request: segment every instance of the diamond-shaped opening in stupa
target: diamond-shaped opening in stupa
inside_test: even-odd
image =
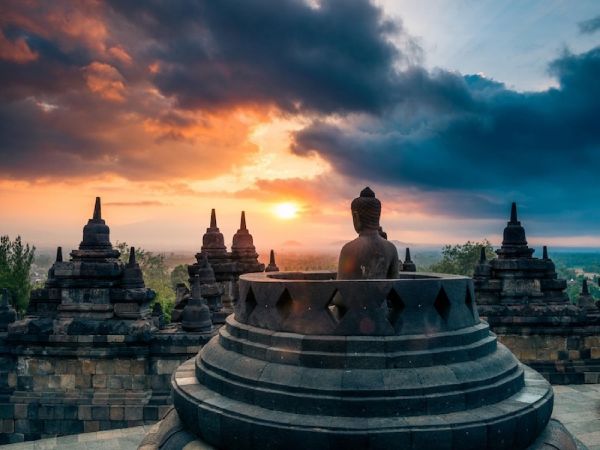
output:
[[[251,287],[250,287],[246,295],[245,302],[245,315],[248,319],[256,307],[257,305],[255,295]]]
[[[396,329],[398,324],[401,323],[401,317],[402,313],[405,308],[405,305],[398,293],[392,288],[389,292],[386,297],[386,301],[388,310],[387,318],[391,325]]]
[[[289,292],[286,287],[281,295],[278,300],[275,306],[279,314],[283,320],[287,319],[291,315],[293,301]]]
[[[434,302],[434,306],[439,315],[441,316],[444,321],[447,321],[449,316],[451,304],[449,299],[443,287],[441,287],[439,292]]]
[[[470,288],[467,286],[465,301],[465,303],[467,307],[473,316],[475,315],[474,312],[474,307],[473,300]]]
[[[336,289],[333,293],[327,305],[327,310],[333,320],[337,322],[341,321],[347,312],[347,308],[343,307],[341,300],[342,298],[340,292]]]

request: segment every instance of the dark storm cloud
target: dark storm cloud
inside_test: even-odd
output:
[[[579,23],[579,29],[581,33],[586,34],[591,34],[595,32],[600,30],[600,16],[587,20],[583,21]]]
[[[145,57],[158,59],[161,67],[153,80],[163,93],[175,96],[181,106],[188,108],[212,108],[247,103],[270,103],[288,111],[304,110],[321,112],[376,111],[390,104],[390,87],[396,85],[395,64],[413,57],[416,48],[406,36],[407,50],[401,51],[387,40],[390,34],[402,35],[401,26],[385,19],[380,9],[365,0],[322,0],[316,8],[301,0],[282,0],[275,3],[265,0],[251,0],[240,2],[235,0],[207,1],[190,0],[173,5],[165,1],[137,2],[112,1],[113,8],[144,31],[154,42]]]
[[[247,142],[249,126],[234,122],[236,107],[278,108],[281,114],[314,118],[313,124],[296,133],[293,151],[302,156],[315,151],[331,163],[334,170],[362,184],[378,183],[398,190],[415,189],[430,212],[467,217],[504,217],[506,202],[517,198],[534,217],[545,218],[550,210],[557,216],[577,219],[569,229],[588,230],[600,224],[598,171],[600,160],[600,48],[581,54],[564,54],[548,66],[559,86],[542,92],[517,92],[494,80],[439,69],[430,71],[420,65],[421,51],[399,22],[392,22],[369,0],[324,0],[317,2],[294,0],[187,0],[111,1],[107,3],[82,0],[75,8],[69,0],[36,3],[5,0],[0,8],[0,175],[13,178],[68,177],[113,173],[135,179],[219,176],[257,150]],[[592,33],[598,29],[598,18],[580,23],[581,32]]]
[[[445,109],[414,114],[418,107],[401,103],[391,112],[367,119],[357,118],[347,123],[319,121],[296,133],[293,151],[302,155],[315,151],[329,161],[340,171],[350,176],[376,180],[400,187],[415,186],[432,192],[440,190],[489,193],[496,198],[515,196],[538,202],[540,207],[561,210],[572,208],[575,201],[582,201],[581,207],[600,218],[594,208],[586,206],[585,201],[593,201],[596,206],[600,189],[597,170],[600,165],[600,83],[600,47],[579,55],[565,54],[550,64],[550,70],[559,83],[559,87],[536,93],[520,93],[478,76],[459,77],[453,73],[442,76],[439,91],[444,99],[457,98],[453,106]],[[482,213],[476,206],[458,202],[458,209],[473,208],[475,213]],[[431,85],[431,80],[426,80],[421,84]]]

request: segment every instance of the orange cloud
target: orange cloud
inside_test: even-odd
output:
[[[0,28],[0,59],[7,60],[18,63],[26,63],[38,59],[38,54],[30,49],[25,39],[23,38],[19,38],[14,41],[8,40]]]
[[[87,66],[83,69],[84,77],[87,85],[91,92],[98,94],[103,98],[107,100],[120,102],[125,99],[125,86],[124,79],[118,70],[111,65],[95,61]]]
[[[132,58],[127,51],[120,46],[116,46],[109,48],[108,53],[110,55],[116,59],[118,61],[125,64],[131,64],[132,62]]]

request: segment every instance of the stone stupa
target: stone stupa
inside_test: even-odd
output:
[[[572,304],[566,292],[567,281],[559,278],[553,261],[549,256],[547,246],[543,247],[542,258],[533,257],[534,249],[528,246],[525,230],[517,216],[517,205],[512,203],[510,219],[504,229],[502,245],[496,252],[499,257],[488,261],[483,248],[474,272],[474,283],[479,313],[502,342],[506,345],[525,363],[533,367],[554,384],[589,383],[600,383],[600,366],[597,362],[598,345],[596,338],[600,330],[600,314],[585,294],[581,305]]]
[[[261,272],[265,270],[265,266],[258,261],[258,255],[253,242],[253,238],[246,225],[245,211],[241,213],[240,227],[233,237],[231,252],[227,251],[224,237],[217,225],[216,210],[211,209],[210,224],[202,238],[203,243],[200,251],[195,256],[197,262],[188,266],[190,287],[195,275],[205,269],[204,264],[209,263],[214,278],[207,281],[201,275],[201,285],[217,283],[220,296],[217,302],[219,310],[215,313],[211,299],[207,299],[213,315],[213,323],[218,324],[224,323],[224,318],[233,312],[233,306],[238,296],[238,280],[240,275],[246,273]],[[181,313],[191,295],[190,289],[183,284],[177,286],[177,300],[172,319],[176,322],[180,321]]]
[[[139,449],[218,449],[225,450],[268,449],[415,449],[576,449],[576,443],[562,425],[550,419],[553,401],[552,387],[538,373],[521,364],[478,317],[472,280],[464,276],[422,273],[397,273],[397,254],[380,253],[386,242],[378,233],[379,214],[373,193],[352,209],[358,239],[345,246],[340,257],[340,272],[281,272],[248,274],[240,276],[240,298],[234,314],[197,356],[179,367],[172,378],[175,409],[150,430]],[[331,312],[333,300],[338,314]],[[346,278],[356,272],[359,278]]]

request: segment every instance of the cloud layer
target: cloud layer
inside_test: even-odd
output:
[[[596,202],[600,193],[596,167],[600,167],[600,46],[577,55],[566,51],[547,66],[558,86],[541,92],[519,92],[481,75],[462,74],[441,69],[427,70],[422,65],[423,51],[398,20],[392,20],[370,0],[280,0],[275,8],[268,0],[203,0],[130,2],[85,0],[75,5],[67,0],[48,2],[7,0],[0,9],[0,177],[25,180],[88,177],[111,173],[133,180],[205,180],[223,175],[250,162],[260,152],[250,139],[256,125],[277,117],[295,118],[306,125],[293,134],[292,152],[302,156],[317,154],[331,164],[333,172],[352,182],[374,183],[395,192],[411,192],[410,199],[429,197],[421,203],[435,213],[487,218],[513,198],[522,201],[541,220],[550,212],[578,219],[570,230],[595,233],[600,217]],[[261,181],[241,196],[270,189],[277,192],[268,198],[302,191],[302,180]],[[582,34],[598,31],[598,17],[579,23]],[[311,200],[325,182],[319,178],[305,196]]]

